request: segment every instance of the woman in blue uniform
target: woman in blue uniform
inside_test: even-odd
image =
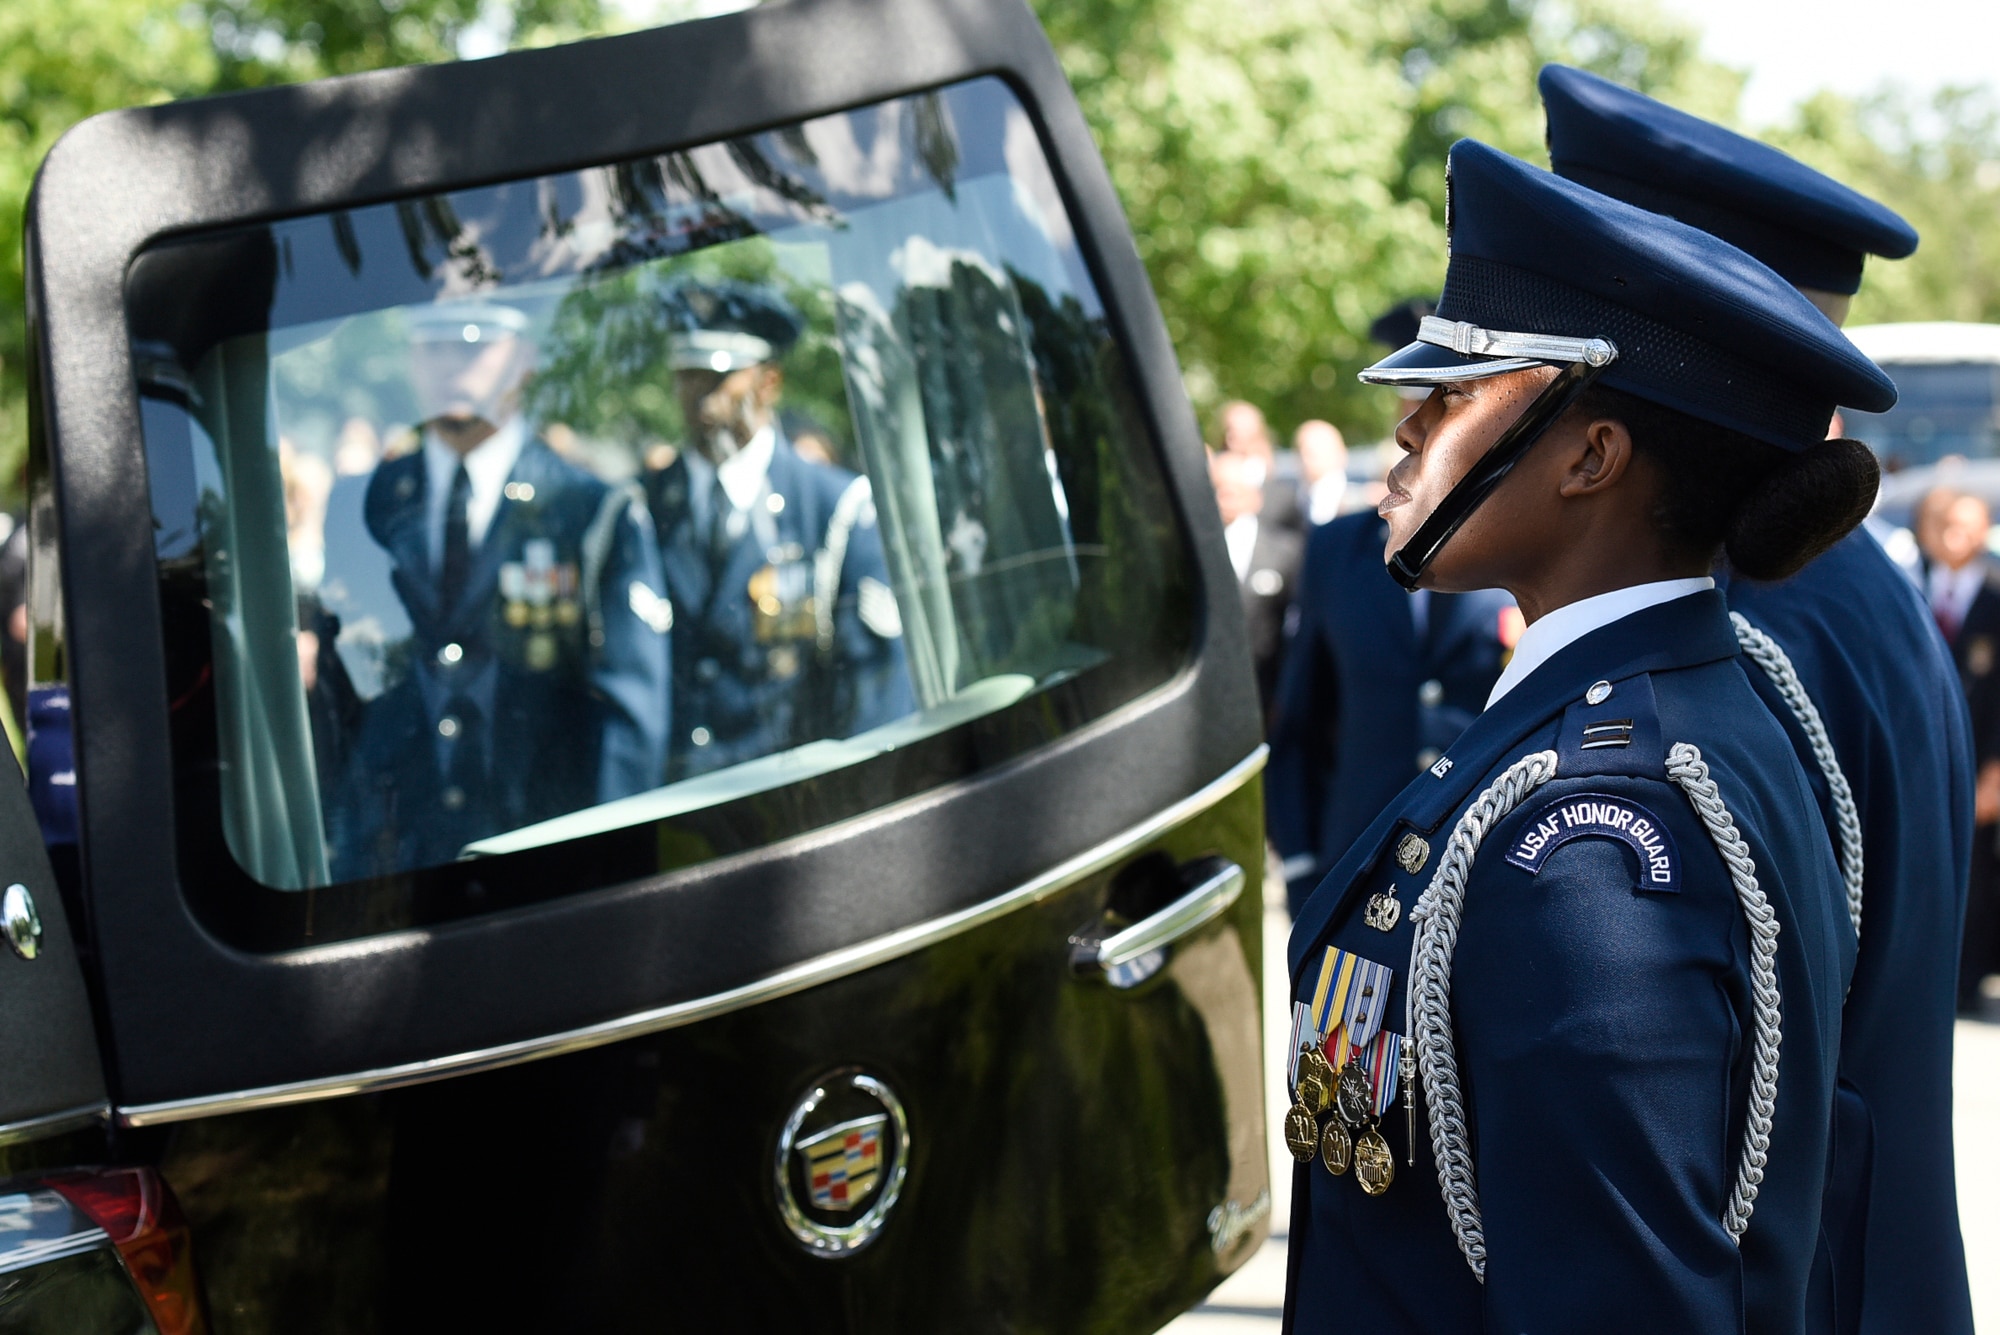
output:
[[[1859,444],[1822,439],[1836,403],[1886,409],[1894,385],[1783,279],[1721,240],[1619,203],[1467,140],[1451,152],[1450,265],[1441,305],[1414,342],[1363,375],[1370,382],[1434,387],[1396,434],[1403,452],[1384,503],[1390,571],[1406,588],[1507,588],[1530,623],[1484,714],[1364,832],[1298,916],[1290,951],[1295,1004],[1287,1140],[1301,1161],[1294,1200],[1287,1324],[1300,1332],[1802,1332],[1827,1285],[1819,1241],[1841,1007],[1856,944],[1814,798],[1789,740],[1750,685],[1711,567],[1725,551],[1739,577],[1783,578],[1859,523],[1877,484],[1873,460]]]

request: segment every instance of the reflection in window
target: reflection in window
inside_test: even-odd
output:
[[[291,890],[361,880],[658,822],[835,773],[1079,680],[1103,682],[1090,713],[1159,681],[1185,642],[1184,585],[1158,478],[1120,401],[1115,350],[1030,122],[1003,86],[987,80],[722,144],[584,171],[327,215],[156,249],[135,268],[131,291],[163,578],[178,756],[213,735],[215,813],[235,862],[262,884]]]

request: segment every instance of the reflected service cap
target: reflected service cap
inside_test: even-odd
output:
[[[502,335],[524,336],[530,326],[530,318],[517,308],[495,302],[482,301],[448,300],[429,305],[405,308],[405,318],[411,339],[420,343],[478,343]]]
[[[1422,321],[1418,339],[1360,374],[1368,384],[1429,385],[1469,380],[1538,365],[1583,362],[1605,366],[1603,384],[1794,451],[1821,441],[1837,404],[1880,413],[1895,403],[1895,384],[1791,284],[1753,258],[1706,232],[1604,196],[1469,139],[1451,149],[1447,180],[1448,271],[1437,314]]]
[[[673,370],[701,369],[724,373],[761,364],[783,355],[800,338],[805,322],[794,306],[772,285],[726,280],[707,281],[684,279],[669,286],[660,296],[668,335],[669,364]]]
[[[1850,295],[1859,290],[1865,255],[1900,260],[1916,250],[1919,234],[1895,212],[1780,151],[1579,69],[1553,64],[1544,67],[1538,79],[1547,115],[1547,140],[1553,168],[1560,175],[1637,206],[1665,214],[1719,236],[1751,254],[1797,286]]]

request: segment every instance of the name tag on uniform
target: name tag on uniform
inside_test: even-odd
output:
[[[1555,799],[1532,814],[1504,855],[1509,863],[1538,875],[1551,852],[1576,838],[1592,837],[1609,838],[1627,845],[1639,862],[1637,888],[1652,892],[1679,893],[1681,863],[1671,833],[1653,812],[1629,799],[1600,793],[1586,793]]]

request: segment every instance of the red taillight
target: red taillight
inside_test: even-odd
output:
[[[161,1335],[206,1335],[207,1328],[193,1265],[190,1232],[178,1204],[165,1182],[149,1167],[103,1169],[72,1175],[51,1176],[45,1183],[106,1232],[117,1249],[149,1309]]]

